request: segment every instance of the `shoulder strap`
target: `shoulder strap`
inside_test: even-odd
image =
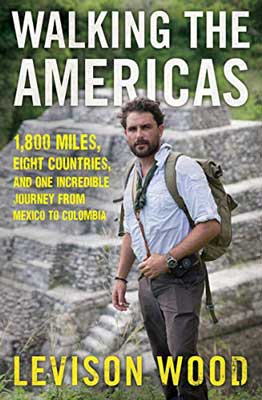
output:
[[[177,204],[179,208],[181,208],[185,213],[189,221],[191,228],[193,228],[194,227],[194,223],[188,211],[185,203],[183,199],[180,195],[177,188],[176,169],[176,164],[179,157],[183,155],[183,153],[173,152],[171,151],[166,161],[165,166],[165,179],[168,190],[171,195]]]
[[[133,159],[127,166],[125,170],[124,176],[125,178],[124,185],[124,189],[126,188],[130,175],[133,169],[135,164],[135,160]],[[123,202],[123,195],[119,198],[113,199],[113,203]]]
[[[114,203],[118,202],[122,202],[120,211],[119,224],[118,236],[123,236],[124,234],[124,212],[123,199],[123,195],[121,198],[113,200]],[[125,175],[124,188],[125,189],[127,185],[130,175],[135,165],[135,160],[133,159],[128,165],[126,169]]]
[[[215,307],[213,303],[211,290],[210,287],[209,278],[207,268],[205,262],[203,262],[201,258],[200,258],[204,268],[205,272],[205,280],[206,298],[206,307],[210,314],[212,320],[214,324],[218,323],[219,322],[216,316],[215,311]]]
[[[188,211],[185,203],[183,199],[180,195],[177,188],[176,169],[176,164],[179,157],[184,154],[175,152],[170,152],[165,165],[165,179],[168,190],[171,195],[177,204],[185,213],[189,221],[191,228],[194,228],[194,223]],[[200,257],[200,259],[203,265],[205,273],[206,298],[206,307],[209,311],[214,324],[216,324],[218,321],[215,314],[214,307],[212,300],[212,296],[209,283],[208,272],[205,264]]]
[[[125,176],[124,189],[126,188],[130,175],[135,165],[135,159],[132,159],[129,164],[128,164],[125,172]]]

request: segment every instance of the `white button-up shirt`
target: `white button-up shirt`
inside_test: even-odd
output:
[[[146,203],[140,213],[140,218],[145,230],[145,234],[149,247],[151,253],[165,254],[177,245],[188,235],[191,230],[189,222],[183,210],[180,209],[169,192],[165,180],[165,162],[171,149],[170,144],[163,144],[155,155],[158,167],[147,189],[146,196]],[[215,219],[220,222],[221,220],[217,211],[217,207],[208,184],[206,177],[202,169],[196,161],[189,157],[183,155],[178,158],[176,165],[177,190],[183,199],[192,218],[195,224]],[[140,263],[146,256],[146,251],[144,241],[134,213],[132,194],[133,176],[136,169],[141,176],[141,168],[138,158],[135,167],[130,175],[124,195],[124,228],[125,232],[130,234],[132,242],[132,248],[137,258]]]

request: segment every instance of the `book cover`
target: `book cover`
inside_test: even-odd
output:
[[[13,0],[1,6],[0,70],[1,108],[0,232],[1,286],[0,320],[2,395],[7,396],[6,388],[44,393],[53,390],[78,390],[84,386],[94,398],[100,390],[125,398],[159,398],[161,391],[154,361],[144,327],[138,300],[138,273],[136,262],[128,277],[127,298],[130,304],[128,311],[120,312],[113,307],[111,299],[122,239],[118,237],[120,202],[112,202],[123,197],[125,175],[132,156],[118,114],[128,101],[140,96],[159,101],[161,109],[165,115],[163,140],[177,151],[192,157],[212,159],[222,166],[225,189],[239,203],[232,217],[233,240],[225,255],[208,264],[211,289],[219,323],[214,325],[203,301],[199,331],[198,350],[202,358],[211,398],[236,393],[254,393],[261,384],[261,202],[260,155],[261,133],[261,81],[259,72],[261,62],[261,6],[259,1],[213,1],[185,2],[180,0],[131,2],[113,0],[106,2],[48,0],[20,2]],[[199,374],[195,381],[201,380],[202,362],[198,360]]]

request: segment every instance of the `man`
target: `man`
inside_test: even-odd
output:
[[[135,258],[140,262],[138,266],[141,277],[139,281],[139,298],[142,314],[154,357],[161,356],[164,362],[168,356],[184,356],[180,381],[177,389],[170,380],[163,388],[166,399],[203,400],[208,399],[206,384],[191,386],[187,380],[187,361],[190,356],[197,354],[197,343],[200,307],[204,284],[205,272],[197,254],[206,244],[220,232],[220,217],[204,173],[199,165],[188,156],[179,156],[176,165],[177,187],[195,224],[192,230],[185,214],[177,205],[167,189],[165,178],[165,163],[172,146],[160,143],[164,130],[164,115],[161,111],[157,102],[144,98],[137,98],[122,108],[121,119],[129,147],[136,157],[135,167],[131,173],[124,194],[124,233],[116,279],[113,290],[112,299],[114,307],[121,311],[127,310],[128,304],[125,297],[127,277]],[[175,267],[186,257],[192,262],[192,266],[184,276],[177,276]],[[145,241],[135,213],[134,208],[138,211],[144,233]],[[137,174],[137,187],[135,200],[133,183],[135,174]]]

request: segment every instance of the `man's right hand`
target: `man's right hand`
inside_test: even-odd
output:
[[[125,296],[126,292],[126,283],[120,280],[116,280],[114,286],[112,294],[112,301],[113,305],[117,310],[121,311],[125,311],[128,309],[129,305],[129,304],[126,300]]]

